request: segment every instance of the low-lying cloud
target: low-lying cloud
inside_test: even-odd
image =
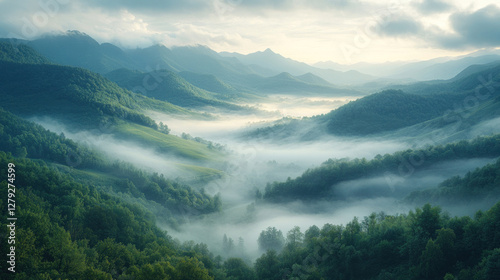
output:
[[[58,134],[63,133],[66,137],[80,144],[91,148],[101,152],[112,160],[125,161],[149,172],[156,172],[160,174],[164,174],[167,178],[180,179],[192,178],[196,175],[185,167],[197,163],[171,155],[159,154],[151,148],[144,147],[137,143],[118,139],[110,134],[95,133],[90,131],[73,131],[67,128],[67,126],[55,119],[44,117],[36,117],[30,119],[47,129]]]
[[[500,46],[500,7],[492,4],[473,12],[460,12],[453,14],[450,18],[450,22],[456,35],[445,36],[440,42],[443,46],[459,48],[476,47],[496,47]]]
[[[500,46],[500,12],[500,7],[494,4],[491,4],[475,11],[467,10],[454,12],[448,17],[450,31],[436,25],[430,24],[425,25],[419,15],[411,14],[394,14],[382,20],[375,26],[375,30],[380,36],[400,38],[403,37],[412,37],[429,46],[453,50],[462,50],[478,48],[488,48]],[[449,5],[440,1],[424,1],[413,5],[421,12],[430,11],[439,12],[451,9]]]
[[[439,13],[445,12],[451,10],[453,7],[453,5],[445,1],[439,0],[419,0],[421,1],[416,1],[411,4],[418,10],[418,11],[424,15]]]
[[[399,37],[414,36],[419,34],[424,31],[423,25],[418,21],[409,16],[405,15],[394,16],[389,18],[384,21],[380,22],[380,23],[376,28],[381,35],[386,36],[395,37]]]

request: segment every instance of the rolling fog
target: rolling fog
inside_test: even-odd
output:
[[[412,191],[434,187],[451,176],[460,175],[491,162],[493,159],[478,159],[441,163],[425,169],[417,168],[411,176],[401,177],[397,172],[361,179],[342,182],[332,187],[332,194],[336,197],[336,201],[322,201],[314,203],[295,202],[277,205],[256,201],[255,194],[258,189],[263,193],[267,183],[297,177],[309,168],[316,167],[330,158],[362,158],[371,159],[375,156],[410,148],[410,143],[399,140],[379,138],[343,138],[324,135],[313,141],[302,142],[297,140],[277,141],[250,140],[240,137],[242,132],[285,116],[310,116],[330,112],[331,106],[338,107],[349,99],[335,100],[276,97],[276,103],[259,104],[261,110],[270,110],[272,114],[237,115],[219,114],[215,120],[181,120],[156,112],[148,112],[149,116],[168,125],[174,135],[185,133],[224,145],[230,152],[226,160],[225,176],[202,186],[209,195],[220,194],[223,204],[223,212],[195,218],[184,217],[185,222],[174,229],[167,224],[159,225],[180,241],[193,241],[206,243],[211,251],[224,257],[235,256],[252,261],[263,253],[258,251],[257,240],[260,232],[270,226],[278,228],[284,235],[295,226],[299,226],[303,232],[314,224],[321,228],[324,224],[346,224],[356,216],[361,219],[373,212],[384,212],[388,214],[406,213],[416,205],[401,204],[400,200]],[[103,151],[110,157],[130,162],[147,170],[162,173],[172,179],[192,176],[179,167],[178,163],[197,164],[181,159],[157,155],[154,151],[130,142],[118,140],[107,134],[99,135],[88,131],[72,133],[57,121],[45,118],[35,118],[34,121],[57,133],[63,132],[67,137]],[[221,249],[224,234],[233,239],[237,249],[227,253]],[[454,214],[472,214],[463,209],[443,207]],[[240,236],[244,241],[244,246],[238,246]],[[482,124],[489,127],[498,123]]]
[[[194,175],[185,168],[186,165],[196,164],[195,162],[170,155],[167,156],[158,154],[151,148],[145,147],[131,141],[127,141],[115,138],[112,134],[102,134],[97,131],[74,131],[61,121],[46,117],[41,116],[32,118],[30,120],[41,125],[45,128],[58,134],[63,133],[67,139],[71,139],[85,146],[101,152],[112,160],[118,160],[128,162],[138,167],[152,172],[163,173],[166,177],[174,179],[179,178],[188,178]]]
[[[315,141],[300,142],[287,139],[287,142],[242,139],[238,134],[276,119],[268,116],[219,115],[216,121],[177,120],[163,114],[151,113],[153,119],[167,123],[173,134],[189,133],[224,145],[234,152],[230,159],[232,168],[226,171],[228,175],[222,179],[210,182],[204,189],[211,194],[221,193],[224,211],[193,220],[180,226],[180,230],[175,230],[163,225],[171,235],[182,241],[194,240],[208,244],[211,251],[224,256],[242,257],[251,261],[263,253],[258,251],[257,240],[260,232],[270,226],[278,228],[284,235],[295,226],[299,226],[303,232],[313,225],[320,227],[327,223],[334,224],[346,224],[356,216],[361,219],[373,212],[384,212],[388,214],[406,213],[419,205],[402,204],[400,200],[413,191],[434,187],[451,176],[460,175],[492,162],[492,159],[475,159],[440,163],[425,169],[417,168],[412,175],[402,178],[395,169],[393,174],[383,174],[370,178],[342,182],[332,187],[332,193],[338,200],[317,202],[313,204],[298,202],[277,205],[255,201],[255,190],[263,192],[267,182],[282,181],[299,176],[309,168],[315,167],[330,158],[362,158],[371,159],[378,154],[384,154],[415,147],[416,143],[380,138],[345,138],[323,135]],[[329,112],[321,103],[316,114],[310,103],[296,100],[283,105],[275,104],[267,104],[260,109],[278,110],[280,116],[290,116],[289,112],[293,112],[295,116],[310,116]],[[222,250],[222,239],[225,234],[237,244],[240,237],[244,240],[245,247],[228,253]],[[452,214],[469,215],[473,213],[467,209],[444,206],[444,210]]]

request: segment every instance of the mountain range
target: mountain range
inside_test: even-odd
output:
[[[410,79],[414,81],[439,80],[445,80],[450,79],[457,75],[471,65],[484,64],[495,62],[500,60],[500,50],[484,50],[456,57],[440,57],[428,60],[415,62],[390,62],[374,64],[372,63],[358,63],[351,65],[343,65],[330,61],[314,63],[313,66],[324,69],[333,69],[340,71],[355,70],[375,76],[389,78],[395,80],[401,79],[406,80]]]
[[[265,127],[260,127],[246,134],[250,137],[260,137],[278,139],[288,138],[292,135],[304,140],[312,140],[322,136],[325,132],[331,135],[344,136],[391,135],[391,137],[415,137],[420,138],[432,132],[446,131],[443,141],[447,141],[475,137],[474,133],[470,134],[474,128],[482,123],[495,120],[500,114],[498,109],[500,92],[500,63],[492,63],[484,65],[471,66],[464,70],[455,77],[444,81],[437,81],[421,82],[408,85],[392,86],[385,90],[358,99],[340,107],[326,114],[298,120],[294,119],[281,120]]]
[[[178,73],[183,72],[189,72],[201,75],[211,75],[229,86],[241,92],[255,91],[256,78],[271,78],[284,73],[288,73],[293,76],[314,75],[315,79],[310,79],[298,88],[311,92],[315,90],[314,86],[320,86],[340,88],[369,84],[381,87],[388,84],[395,84],[399,81],[449,79],[455,76],[470,65],[490,63],[500,59],[500,54],[495,50],[474,53],[455,58],[445,57],[419,62],[394,62],[378,64],[359,63],[352,65],[342,65],[331,62],[321,62],[311,65],[281,56],[270,49],[244,55],[243,54],[223,52],[218,53],[204,46],[189,46],[168,48],[162,45],[154,45],[146,48],[128,49],[122,49],[110,43],[100,43],[86,34],[78,31],[70,31],[57,35],[47,35],[35,40],[25,42],[51,61],[63,65],[82,67],[98,73],[105,74],[121,68],[140,71],[145,73],[160,70],[167,70]],[[215,90],[209,83],[213,81],[199,80],[197,87],[210,91]],[[331,94],[336,95],[338,91],[332,89]],[[367,88],[363,87],[362,92]]]
[[[154,45],[146,48],[128,49],[123,50],[118,47],[108,43],[100,44],[88,35],[77,31],[69,31],[61,35],[48,35],[26,43],[52,61],[59,64],[80,67],[99,73],[104,74],[123,68],[147,73],[160,70],[166,70],[178,73],[195,73],[199,75],[213,76],[209,79],[197,79],[197,87],[210,91],[217,90],[227,91],[230,87],[233,92],[238,91],[244,93],[255,91],[256,79],[266,79],[287,71],[275,72],[271,75],[266,75],[265,71],[258,71],[246,65],[236,58],[224,56],[204,46],[189,46],[168,48],[162,45]],[[338,87],[328,84],[318,77],[317,79],[310,79],[306,82],[299,80],[301,84],[298,88],[293,87],[294,91],[303,90],[307,92],[314,92],[317,86],[323,87],[323,91],[328,87],[332,87],[331,94],[338,94]],[[323,77],[330,82],[348,81],[361,79],[363,75],[357,73],[350,78],[352,73],[343,73],[336,71],[320,70]],[[302,74],[315,74],[316,69],[307,65]],[[275,58],[282,59],[279,55],[272,53]],[[214,88],[214,82],[219,84]],[[220,82],[226,84],[221,87]],[[321,83],[316,85],[315,80]]]
[[[236,58],[244,64],[251,68],[258,73],[264,76],[271,76],[279,74],[286,71],[292,75],[298,76],[306,74],[315,75],[329,82],[330,83],[343,86],[348,85],[365,83],[376,79],[376,77],[364,74],[354,70],[348,70],[345,72],[328,69],[323,69],[311,66],[305,63],[286,58],[274,52],[270,48],[262,52],[257,52],[245,55],[234,53],[229,53],[225,52],[219,53],[223,56]]]

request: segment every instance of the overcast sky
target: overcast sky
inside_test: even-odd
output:
[[[287,57],[310,63],[329,60],[344,64],[359,62],[377,62],[427,59],[436,57],[465,54],[479,49],[500,47],[500,5],[497,0],[452,1],[448,0],[402,0],[386,1],[364,0],[197,0],[142,0],[0,0],[0,36],[33,39],[47,32],[62,32],[68,30],[78,30],[86,33],[101,43],[110,42],[123,47],[145,47],[155,43],[161,43],[167,46],[202,44],[218,51],[249,53],[264,50],[268,48]]]

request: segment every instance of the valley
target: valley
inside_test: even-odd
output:
[[[494,263],[498,255],[498,233],[500,133],[500,63],[495,55],[442,62],[385,66],[386,75],[377,77],[370,66],[357,65],[356,70],[325,69],[328,62],[313,66],[283,57],[269,49],[248,55],[215,51],[205,46],[166,47],[161,45],[125,50],[109,43],[101,43],[78,31],[69,31],[61,35],[50,35],[29,41],[0,40],[0,159],[2,172],[10,161],[20,167],[19,182],[28,188],[21,190],[23,228],[20,232],[24,276],[47,275],[47,279],[89,277],[93,279],[147,279],[148,272],[181,280],[186,275],[198,275],[196,279],[266,279],[267,272],[280,273],[289,279],[321,279],[326,275],[340,275],[338,279],[399,279],[410,276],[416,279],[426,273],[427,252],[436,246],[443,255],[457,249],[457,257],[440,258],[447,271],[433,270],[436,279],[447,273],[470,275],[486,270],[485,262]],[[479,233],[483,236],[471,257],[466,242]],[[428,80],[430,73],[453,67],[441,80]],[[232,261],[246,276],[225,277],[232,272]],[[310,265],[304,261],[321,251],[324,257]],[[415,69],[415,81],[408,82],[405,72]],[[66,251],[59,251],[53,242],[62,243]],[[485,230],[478,233],[472,229],[485,225]],[[2,180],[2,191],[9,185]],[[279,262],[279,268],[267,267]],[[384,263],[384,256],[394,263]]]

